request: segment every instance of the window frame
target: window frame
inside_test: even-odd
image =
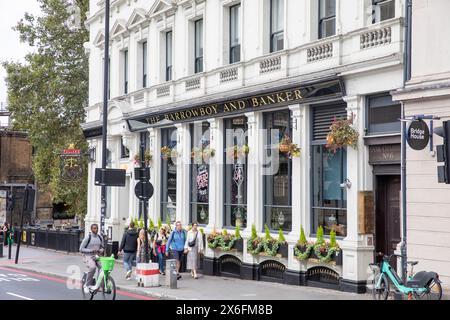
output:
[[[365,96],[366,106],[365,133],[368,136],[388,134],[401,134],[401,125],[399,121],[399,128],[395,130],[381,131],[372,131],[371,128],[372,124],[371,123],[371,108],[389,107],[393,107],[397,106],[399,109],[399,113],[400,113],[399,117],[401,117],[401,104],[397,102],[392,100],[392,96],[387,92],[384,92],[376,94]],[[375,106],[371,106],[371,99],[387,98],[390,97],[391,103],[387,103],[382,105]]]
[[[142,87],[145,88],[147,87],[148,81],[148,75],[147,71],[148,65],[148,56],[147,58],[148,50],[148,41],[146,40],[142,42]]]
[[[128,94],[128,90],[129,80],[128,75],[129,63],[128,59],[129,57],[129,53],[128,49],[124,49],[126,50],[123,50],[123,57],[122,55],[123,61],[123,83],[124,87],[123,88],[123,93],[124,95]]]
[[[269,176],[263,176],[263,214],[263,224],[266,224],[267,214],[267,208],[289,208],[291,216],[291,229],[283,229],[284,232],[292,232],[292,219],[293,215],[292,194],[293,189],[292,184],[293,163],[291,159],[288,158],[288,175],[289,179],[288,188],[289,188],[288,193],[288,205],[268,205],[266,196],[267,190],[267,180]],[[289,112],[288,128],[288,136],[292,137],[293,128],[292,121],[292,111],[289,109],[280,109],[280,110],[265,112],[263,114],[263,126],[265,130],[268,130],[267,125],[267,120],[266,116],[269,114],[275,115],[273,114],[285,111]],[[268,149],[267,148],[268,146],[273,144],[273,141],[268,141],[269,136],[266,135],[266,145],[264,145],[264,152],[266,153]],[[278,232],[278,230],[271,229],[271,226],[268,227],[271,232]],[[273,122],[273,116],[272,117],[272,124]],[[271,176],[273,180],[273,175]],[[272,190],[273,192],[273,185]]]
[[[372,14],[372,24],[388,20],[395,18],[395,14],[396,10],[395,6],[396,4],[396,0],[372,0],[373,13]],[[387,3],[391,3],[392,5],[393,13],[394,13],[393,17],[385,18],[386,19],[381,19],[381,15],[379,16],[377,16],[376,11],[378,7],[379,9],[381,5],[385,4]]]
[[[204,55],[204,22],[203,18],[201,18],[194,21],[194,72],[195,74],[200,73],[204,71],[203,63]],[[200,23],[201,24],[201,28],[200,32],[198,29]],[[200,54],[198,51],[201,51],[201,56]]]
[[[284,18],[285,0],[269,0],[270,2],[270,49],[270,53],[278,52],[279,51],[284,50],[284,30],[284,22],[285,24]],[[283,3],[282,7],[283,9],[283,26],[282,30],[280,30],[274,31],[273,20],[274,16],[273,15],[274,11],[273,4],[274,1],[277,1],[278,4]],[[276,36],[281,35],[279,34],[283,35],[283,47],[276,50],[274,48],[274,40]]]
[[[128,159],[130,156],[130,150],[124,145],[123,141],[123,137],[121,136],[120,142],[121,146],[121,150],[120,157],[121,160],[126,159]]]
[[[230,64],[237,63],[241,61],[241,36],[240,34],[242,29],[241,18],[241,12],[242,8],[241,3],[239,3],[229,7],[229,62]],[[237,45],[233,45],[232,41],[233,39],[232,27],[233,15],[233,11],[237,8],[239,8],[236,13],[237,17],[235,17],[235,20],[238,21],[239,29],[235,27],[236,32],[238,33],[238,37],[239,41]],[[233,54],[236,50],[239,54],[238,59],[234,61],[234,54]]]
[[[168,81],[172,81],[173,77],[173,30],[170,30],[165,32],[165,57],[166,61],[165,66],[165,78],[166,82]],[[170,51],[169,49],[169,43],[170,44]],[[170,36],[170,42],[169,39],[169,34]]]
[[[336,5],[336,0],[319,0],[318,13],[319,22],[318,25],[319,30],[318,31],[318,39],[322,39],[336,35],[336,18],[337,14]],[[323,3],[327,1],[334,1],[335,3],[335,10],[334,15],[326,16],[326,14],[323,18],[321,15],[322,7],[326,3]],[[323,32],[323,22],[332,19],[334,19],[334,34],[330,35],[324,35]]]

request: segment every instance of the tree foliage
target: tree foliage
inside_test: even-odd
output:
[[[83,152],[87,152],[87,145],[81,127],[85,117],[85,107],[88,100],[88,59],[85,53],[83,44],[89,40],[89,33],[83,26],[89,6],[89,0],[36,0],[40,2],[41,14],[37,16],[26,13],[13,29],[19,33],[21,41],[35,48],[35,52],[27,55],[24,63],[6,61],[2,63],[7,72],[8,99],[12,122],[14,129],[27,131],[34,150],[33,167],[35,177],[39,185],[51,193],[54,202],[63,202],[70,206],[70,211],[82,217],[86,212],[87,182],[87,161],[83,159],[84,178],[76,183],[65,183],[60,176],[60,152],[72,143]],[[79,9],[81,28],[72,28],[68,22],[73,12],[67,9],[75,4]]]

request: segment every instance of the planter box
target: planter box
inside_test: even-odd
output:
[[[241,238],[242,239],[237,239],[234,244],[233,247],[235,249],[239,252],[243,252],[243,239]]]
[[[299,261],[306,261],[310,258],[312,257],[313,253],[313,251],[311,251],[309,255],[306,259],[302,260],[300,260],[296,257],[295,253],[295,249],[298,248],[302,253],[306,252],[308,247],[306,246],[299,246],[295,245],[293,249],[293,254],[294,258],[298,260]]]
[[[337,265],[342,265],[342,250],[341,250],[336,253],[334,253],[331,257],[331,261],[327,263],[333,263],[333,262]],[[313,249],[310,256],[310,259],[315,259],[320,260],[315,253]]]
[[[288,244],[284,244],[280,245],[278,252],[283,258],[288,258],[288,254],[289,246]]]

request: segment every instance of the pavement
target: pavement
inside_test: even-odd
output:
[[[198,279],[192,279],[189,273],[182,274],[182,279],[178,281],[178,289],[171,289],[165,286],[164,276],[160,277],[161,286],[146,288],[138,287],[136,280],[124,280],[125,272],[122,265],[118,260],[115,266],[112,276],[116,282],[117,290],[123,294],[118,294],[118,299],[144,299],[144,297],[156,299],[195,300],[368,300],[372,297],[367,294],[355,294],[310,287],[303,287],[256,281],[250,281],[231,278],[206,276],[201,275]],[[4,251],[5,257],[0,259],[0,273],[29,272],[30,277],[40,279],[39,287],[34,285],[33,290],[52,292],[57,283],[50,284],[39,276],[50,277],[59,281],[59,286],[64,287],[64,282],[68,288],[70,283],[78,281],[85,269],[81,254],[71,254],[21,245],[19,262],[16,266],[13,259],[7,260],[7,246]],[[78,289],[67,295],[52,295],[69,299],[81,299],[81,294]],[[33,281],[23,281],[18,283],[33,286]],[[31,296],[37,291],[32,291],[22,294],[26,297]],[[15,296],[0,294],[0,300]],[[10,292],[3,290],[4,281],[0,285],[3,292]],[[43,295],[37,297],[45,299],[49,296]],[[13,248],[13,258],[15,255],[15,248]]]

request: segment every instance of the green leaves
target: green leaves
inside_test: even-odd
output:
[[[85,107],[88,100],[88,61],[83,44],[89,40],[88,31],[83,27],[72,31],[66,24],[71,13],[66,8],[73,2],[68,0],[39,0],[42,14],[38,17],[26,13],[14,28],[19,34],[21,40],[36,48],[36,52],[25,56],[25,64],[11,61],[1,62],[7,71],[8,101],[13,125],[15,129],[28,132],[31,143],[34,148],[33,170],[40,189],[51,193],[53,202],[63,202],[70,206],[72,212],[83,217],[86,212],[87,182],[87,160],[82,160],[82,166],[85,174],[83,179],[76,183],[65,183],[60,176],[60,152],[72,143],[85,154],[88,148],[80,125],[85,119]],[[80,8],[82,26],[85,20],[89,4],[89,0],[76,0],[75,4]]]

